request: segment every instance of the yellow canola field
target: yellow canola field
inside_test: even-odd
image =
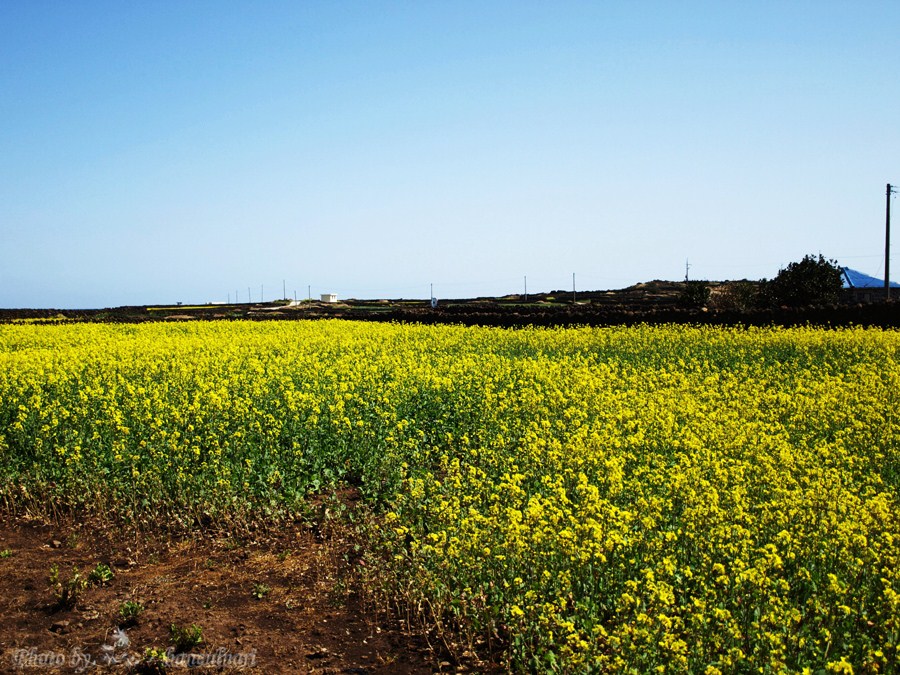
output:
[[[366,557],[372,580],[472,649],[501,648],[513,671],[621,673],[896,672],[900,621],[900,534],[897,393],[900,377],[900,334],[882,330],[744,329],[689,327],[524,330],[325,322],[0,326],[0,499],[11,508],[84,509],[151,524],[193,525],[270,518],[305,509],[305,496],[344,484],[357,485],[373,510]]]

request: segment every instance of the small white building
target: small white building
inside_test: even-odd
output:
[[[337,295],[333,293],[324,293],[320,295],[321,299],[321,302],[326,303],[337,303]]]

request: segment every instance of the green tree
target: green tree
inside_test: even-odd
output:
[[[679,303],[682,307],[691,308],[702,308],[708,303],[711,292],[708,282],[696,280],[697,281],[688,281],[684,282],[679,299]]]
[[[713,298],[713,305],[717,310],[746,311],[758,308],[760,303],[759,299],[761,284],[757,282],[745,280],[725,282],[721,285]]]
[[[770,304],[796,307],[826,304],[833,304],[839,300],[842,288],[842,272],[836,260],[827,260],[820,253],[818,257],[807,254],[802,261],[790,263],[786,268],[780,270],[777,276],[772,281],[765,283],[764,294]]]

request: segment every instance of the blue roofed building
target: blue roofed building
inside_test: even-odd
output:
[[[847,267],[842,267],[843,288],[884,288],[884,283],[883,279],[879,279],[865,274]],[[900,288],[900,283],[894,282],[890,282],[890,288]]]
[[[852,298],[859,302],[872,302],[884,299],[884,280],[863,273],[848,267],[841,267],[843,287]],[[900,289],[900,283],[890,281],[890,289]],[[900,291],[891,294],[892,297],[900,297]]]

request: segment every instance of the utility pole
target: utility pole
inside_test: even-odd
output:
[[[248,304],[252,304],[251,291],[250,287],[248,287]]]
[[[576,304],[576,295],[575,278],[575,274],[573,271],[572,278],[573,298],[573,304]]]
[[[263,302],[264,290],[264,286],[265,285],[261,284],[261,298],[260,302],[262,303]]]
[[[311,285],[308,285],[308,300],[312,301],[311,300]]]
[[[286,283],[284,279],[283,280],[283,299],[289,299],[287,298],[286,289]]]
[[[528,275],[524,276],[524,301],[526,304],[528,300],[527,283],[527,276]]]
[[[886,186],[886,216],[885,239],[885,264],[884,281],[885,295],[886,299],[890,299],[890,208],[891,196],[896,190],[889,182]]]

